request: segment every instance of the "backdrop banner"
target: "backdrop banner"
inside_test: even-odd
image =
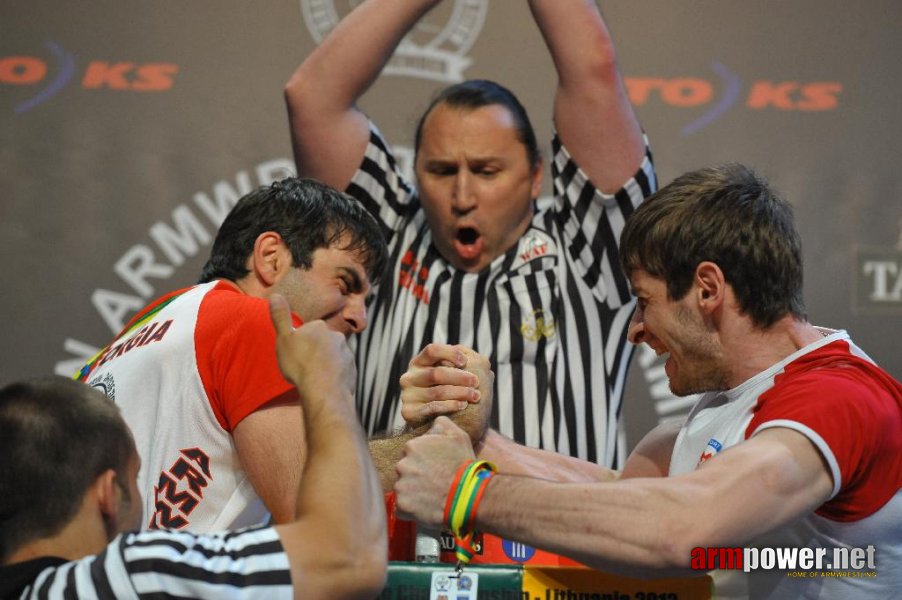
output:
[[[294,172],[282,88],[295,67],[358,0],[278,0],[261,4],[235,0],[177,2],[5,0],[0,8],[0,250],[9,270],[0,297],[5,326],[0,347],[0,381],[50,373],[71,374],[149,300],[166,291],[194,283],[220,221],[241,194]],[[764,4],[737,0],[609,0],[600,3],[614,38],[627,89],[651,142],[661,184],[690,169],[731,160],[750,164],[775,184],[794,205],[804,245],[808,312],[813,323],[849,330],[856,342],[895,377],[902,377],[902,200],[899,117],[902,2],[878,0],[855,4],[838,0],[797,0]],[[466,78],[493,78],[515,91],[527,107],[548,156],[555,72],[524,1],[445,0],[410,34],[361,105],[409,163],[415,121],[436,89]],[[684,414],[695,398],[676,398],[669,393],[662,360],[645,348],[635,354],[626,395],[627,440],[630,447],[656,422]]]

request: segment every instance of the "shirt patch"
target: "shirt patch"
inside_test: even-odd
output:
[[[195,447],[181,449],[179,457],[168,470],[160,473],[159,482],[154,488],[155,511],[147,526],[151,529],[180,529],[190,525],[190,515],[204,499],[204,490],[213,478],[208,454],[201,449]]]
[[[699,466],[706,461],[712,458],[723,449],[723,444],[714,438],[711,438],[708,442],[705,449],[701,454],[698,461],[697,466]]]
[[[542,309],[536,309],[525,318],[521,324],[520,330],[524,338],[529,341],[536,342],[543,338],[550,339],[555,335],[555,322],[552,314],[546,312]]]
[[[398,284],[400,288],[408,290],[415,298],[424,304],[429,305],[429,292],[424,285],[429,276],[429,272],[428,268],[421,266],[411,250],[407,250],[401,262],[400,266]]]
[[[553,240],[545,233],[535,229],[529,229],[519,241],[518,254],[517,260],[514,266],[516,268],[541,257],[554,253],[555,249]]]
[[[114,377],[110,373],[106,373],[102,377],[96,378],[90,382],[90,385],[104,393],[110,400],[115,402],[116,398],[115,390],[116,390]]]

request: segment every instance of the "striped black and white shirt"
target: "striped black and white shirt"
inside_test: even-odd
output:
[[[279,536],[271,526],[227,533],[199,535],[186,532],[160,530],[129,533],[116,537],[102,553],[43,569],[19,597],[25,599],[82,598],[116,598],[120,600],[132,598],[262,598],[273,599],[294,597],[287,555],[283,551]]]
[[[556,136],[552,142],[554,199],[550,207],[538,210],[520,242],[478,274],[456,270],[437,252],[415,189],[406,181],[379,130],[371,123],[371,136],[363,161],[346,190],[380,220],[388,237],[392,269],[377,287],[368,307],[369,327],[355,339],[358,365],[358,412],[370,435],[402,426],[399,379],[414,356],[430,342],[468,345],[490,359],[495,375],[492,427],[522,444],[557,451],[608,466],[619,466],[623,452],[619,425],[622,395],[632,349],[625,336],[635,302],[619,265],[618,245],[625,218],[657,187],[653,163],[648,150],[637,173],[611,197],[598,192]]]

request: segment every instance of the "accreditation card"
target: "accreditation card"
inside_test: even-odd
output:
[[[430,600],[476,600],[478,591],[478,574],[471,572],[462,572],[458,574],[447,571],[437,571],[432,573],[432,577],[430,591]]]

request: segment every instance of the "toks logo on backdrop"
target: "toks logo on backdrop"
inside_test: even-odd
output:
[[[746,85],[740,76],[716,60],[711,65],[715,77],[624,77],[631,102],[638,107],[657,100],[676,108],[708,107],[706,112],[683,127],[683,135],[691,135],[724,116],[733,107],[739,105],[754,111],[769,110],[812,112],[836,110],[843,87],[841,82],[757,79]],[[472,59],[465,55],[481,32],[487,10],[487,0],[456,0],[451,4],[445,3],[428,13],[403,40],[382,74],[413,77],[450,83],[464,81],[464,70],[472,64]],[[321,42],[346,14],[359,4],[360,0],[300,0],[305,24],[317,43]]]
[[[75,55],[53,42],[46,42],[49,55],[42,57],[26,55],[0,57],[0,83],[33,87],[36,93],[15,107],[15,114],[22,114],[51,99],[71,83],[87,90],[103,89],[136,92],[159,92],[169,90],[173,85],[179,68],[177,64],[161,62],[137,62],[125,60],[92,60],[83,66],[77,64]]]
[[[709,107],[705,113],[682,128],[683,135],[691,135],[722,117],[733,107],[739,105],[754,111],[770,110],[812,112],[829,111],[837,109],[839,96],[843,88],[839,81],[788,81],[756,80],[745,86],[739,75],[730,71],[727,67],[716,61],[711,64],[718,81],[695,77],[625,77],[625,82],[631,102],[639,107],[657,99],[670,106],[682,108]],[[715,91],[718,87],[723,91],[716,98]]]

